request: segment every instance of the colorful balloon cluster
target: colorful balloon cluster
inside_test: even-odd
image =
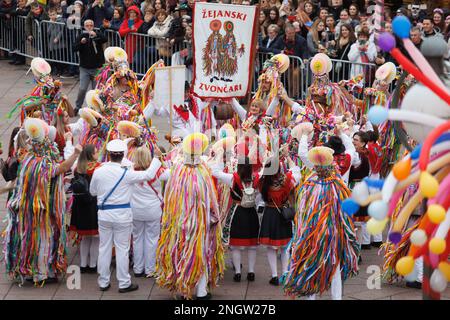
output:
[[[408,134],[420,143],[413,151],[393,166],[392,170],[385,180],[376,180],[366,179],[354,187],[351,198],[345,200],[342,207],[347,214],[352,215],[362,206],[368,206],[368,213],[371,217],[367,224],[368,233],[377,234],[384,230],[395,210],[402,195],[409,186],[418,183],[418,190],[401,209],[390,229],[389,241],[396,245],[402,240],[402,231],[413,211],[426,200],[427,207],[426,214],[422,217],[418,227],[410,236],[411,245],[408,254],[396,263],[396,272],[407,279],[414,273],[414,260],[420,257],[433,269],[430,279],[424,282],[424,290],[431,289],[438,294],[444,291],[450,278],[450,265],[447,260],[450,253],[450,238],[448,234],[450,226],[450,139],[450,92],[422,54],[409,39],[410,23],[407,17],[395,17],[392,25],[395,34],[402,39],[404,46],[415,63],[408,60],[396,46],[394,35],[386,33],[380,35],[379,46],[392,54],[405,70],[412,74],[421,84],[414,85],[406,94],[402,102],[401,109],[388,109],[383,106],[373,106],[368,113],[369,120],[377,125],[389,120],[394,121],[403,121]],[[382,189],[379,193],[369,193],[370,188]],[[423,47],[429,45],[425,39]],[[434,46],[439,49],[440,43]]]

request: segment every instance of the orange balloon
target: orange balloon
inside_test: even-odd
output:
[[[405,160],[403,160],[399,162],[396,163],[393,168],[393,174],[396,179],[400,181],[405,179],[410,175],[411,167],[411,160],[409,159]]]

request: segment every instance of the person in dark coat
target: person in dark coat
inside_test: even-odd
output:
[[[308,59],[308,54],[307,41],[301,36],[295,32],[295,28],[290,24],[286,24],[285,29],[285,34],[283,38],[282,37],[283,42],[283,46],[282,53],[288,55],[300,57],[302,59]]]
[[[111,20],[113,15],[113,9],[111,5],[109,0],[91,0],[91,2],[88,7],[85,17],[94,21],[94,25],[96,28],[100,28],[103,24],[104,19],[105,20]]]
[[[265,37],[261,42],[258,49],[261,52],[268,53],[272,53],[276,54],[281,52],[282,51],[284,46],[282,36],[279,35],[279,30],[280,30],[278,26],[273,24],[274,25],[269,25],[267,29],[268,36]]]
[[[93,89],[95,85],[94,79],[98,69],[105,63],[104,57],[103,44],[108,41],[101,31],[94,31],[94,22],[88,19],[84,23],[85,30],[78,36],[74,44],[73,50],[79,53],[80,61],[80,83],[79,90],[76,102],[76,106],[75,113],[77,114],[83,103],[90,82]]]
[[[151,7],[147,7],[144,14],[144,20],[143,24],[139,27],[138,32],[138,33],[147,34],[149,29],[153,26],[156,20],[155,14],[155,10]]]

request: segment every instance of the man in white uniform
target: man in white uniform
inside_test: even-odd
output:
[[[158,157],[161,156],[161,152],[155,145],[155,156],[152,161],[150,167],[145,171],[136,171],[126,168],[121,165],[122,160],[127,150],[127,146],[124,141],[117,139],[108,143],[106,147],[110,161],[95,170],[91,181],[90,190],[91,195],[97,196],[98,208],[99,246],[98,271],[99,275],[98,282],[101,291],[107,291],[110,287],[110,268],[113,244],[114,245],[116,254],[116,276],[119,282],[119,292],[122,293],[134,291],[138,289],[138,285],[131,283],[131,278],[129,272],[129,260],[130,240],[132,232],[132,212],[130,206],[132,184],[153,179],[161,165]]]

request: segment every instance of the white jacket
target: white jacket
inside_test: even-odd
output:
[[[349,61],[355,63],[362,63],[359,48],[359,43],[357,42],[351,45],[348,55]],[[366,53],[368,57],[369,63],[373,63],[374,62],[377,55],[377,52],[375,44],[373,42],[369,41],[368,49],[367,49]],[[351,68],[350,77],[354,77],[360,74],[364,74],[367,71],[365,67],[361,65],[358,65],[352,64]]]
[[[153,180],[151,184],[153,188],[149,185],[149,181],[143,181],[132,185],[132,194],[130,202],[134,221],[150,221],[159,220],[162,214],[161,203],[163,196],[161,188],[161,181],[167,181],[170,176],[170,169],[160,169],[162,172]]]

